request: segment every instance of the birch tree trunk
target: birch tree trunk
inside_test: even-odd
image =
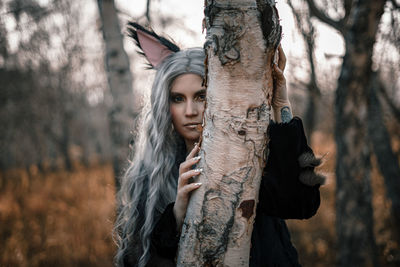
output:
[[[102,26],[103,37],[105,45],[105,63],[108,81],[109,86],[113,100],[111,109],[109,113],[109,123],[112,142],[113,164],[116,185],[117,191],[120,185],[118,177],[122,169],[122,163],[127,159],[129,152],[130,129],[134,118],[134,103],[132,85],[132,77],[129,64],[129,59],[123,47],[123,38],[113,0],[97,0]]]
[[[204,169],[198,180],[204,184],[192,195],[183,227],[179,247],[177,266],[249,266],[249,260],[251,236],[262,172],[264,166],[267,140],[267,129],[271,115],[272,81],[271,66],[275,50],[280,41],[281,33],[275,2],[268,0],[230,0],[207,0],[205,8],[205,24],[207,31],[205,46],[207,61],[206,67],[207,103],[204,118],[200,167]]]

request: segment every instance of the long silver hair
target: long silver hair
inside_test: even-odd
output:
[[[158,67],[152,87],[150,99],[150,108],[142,113],[142,119],[134,149],[134,156],[127,170],[121,179],[121,188],[118,194],[119,202],[119,211],[115,225],[114,231],[118,245],[118,249],[115,260],[117,266],[125,266],[128,257],[130,263],[140,267],[144,267],[150,259],[150,252],[151,234],[159,218],[167,205],[175,200],[177,186],[179,157],[185,156],[184,141],[174,129],[170,114],[170,88],[174,79],[181,74],[194,73],[204,77],[204,63],[205,55],[202,48],[190,48],[170,55]]]

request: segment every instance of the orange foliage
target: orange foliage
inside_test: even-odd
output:
[[[27,171],[21,170],[13,170],[1,173],[0,182],[0,241],[1,245],[0,254],[0,266],[112,266],[112,260],[115,249],[111,234],[115,213],[115,194],[112,167],[109,165],[93,167],[89,169],[79,168],[73,172],[59,171],[55,173],[40,174],[34,166]]]
[[[61,171],[44,174],[38,172],[34,165],[28,170],[11,170],[0,174],[0,266],[111,266],[116,247],[111,236],[115,213],[115,193],[112,166],[108,165],[85,168],[77,166],[72,172]],[[321,187],[321,205],[317,215],[308,220],[288,220],[293,242],[299,253],[300,262],[305,266],[335,266],[335,175],[335,145],[332,137],[316,131],[313,136],[313,149],[317,155],[329,154],[325,156],[325,163],[319,170],[328,174],[328,183]],[[383,266],[395,266],[399,261],[399,246],[392,239],[390,219],[390,203],[385,196],[385,185],[373,159],[372,185],[373,189],[373,202],[375,225],[375,235]]]

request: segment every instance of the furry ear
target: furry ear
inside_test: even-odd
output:
[[[168,56],[173,53],[180,51],[179,47],[170,41],[163,37],[157,35],[154,31],[146,29],[140,25],[134,22],[129,22],[127,30],[128,30],[128,35],[133,38],[136,44],[143,52],[138,52],[145,56],[149,62],[150,68],[157,68],[162,61]]]
[[[300,172],[299,180],[304,184],[309,186],[313,186],[318,184],[320,185],[324,185],[326,181],[326,176],[323,174],[314,172],[313,170],[304,170]]]
[[[314,168],[322,165],[323,163],[323,158],[324,158],[326,154],[322,157],[315,157],[314,153],[308,152],[304,152],[306,153],[301,154],[298,159],[299,165],[302,169],[300,173],[299,180],[304,184],[311,186],[318,184],[322,185],[325,184],[326,180],[326,175],[319,173],[314,171]]]
[[[309,152],[305,152],[299,156],[298,161],[301,168],[312,167],[317,167],[321,165],[322,163],[322,158],[316,158],[314,154]]]

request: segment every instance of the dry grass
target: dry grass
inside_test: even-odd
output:
[[[112,258],[115,250],[111,236],[111,231],[114,218],[114,207],[115,203],[112,170],[111,166],[99,166],[89,169],[79,168],[71,173],[60,171],[56,173],[40,174],[34,167],[29,171],[13,170],[1,174],[0,183],[0,240],[1,244],[0,255],[0,266],[112,266]]]
[[[78,167],[73,172],[59,171],[55,173],[40,174],[34,166],[29,170],[13,170],[0,174],[0,266],[112,266],[112,259],[115,252],[115,246],[110,235],[114,219],[115,194],[112,167],[107,165],[88,168]],[[321,188],[322,203],[317,215],[309,220],[292,220],[288,221],[294,243],[298,250],[301,263],[305,266],[335,266],[335,217],[334,200],[335,181],[334,172],[335,146],[332,139],[317,132],[313,137],[313,147],[316,153],[322,155],[329,151],[322,171],[330,173],[328,183]],[[390,203],[385,197],[384,185],[375,165],[372,177],[374,196],[373,200],[375,224],[375,235],[381,257],[382,266],[394,266],[399,263],[399,247],[392,239],[390,220]]]

